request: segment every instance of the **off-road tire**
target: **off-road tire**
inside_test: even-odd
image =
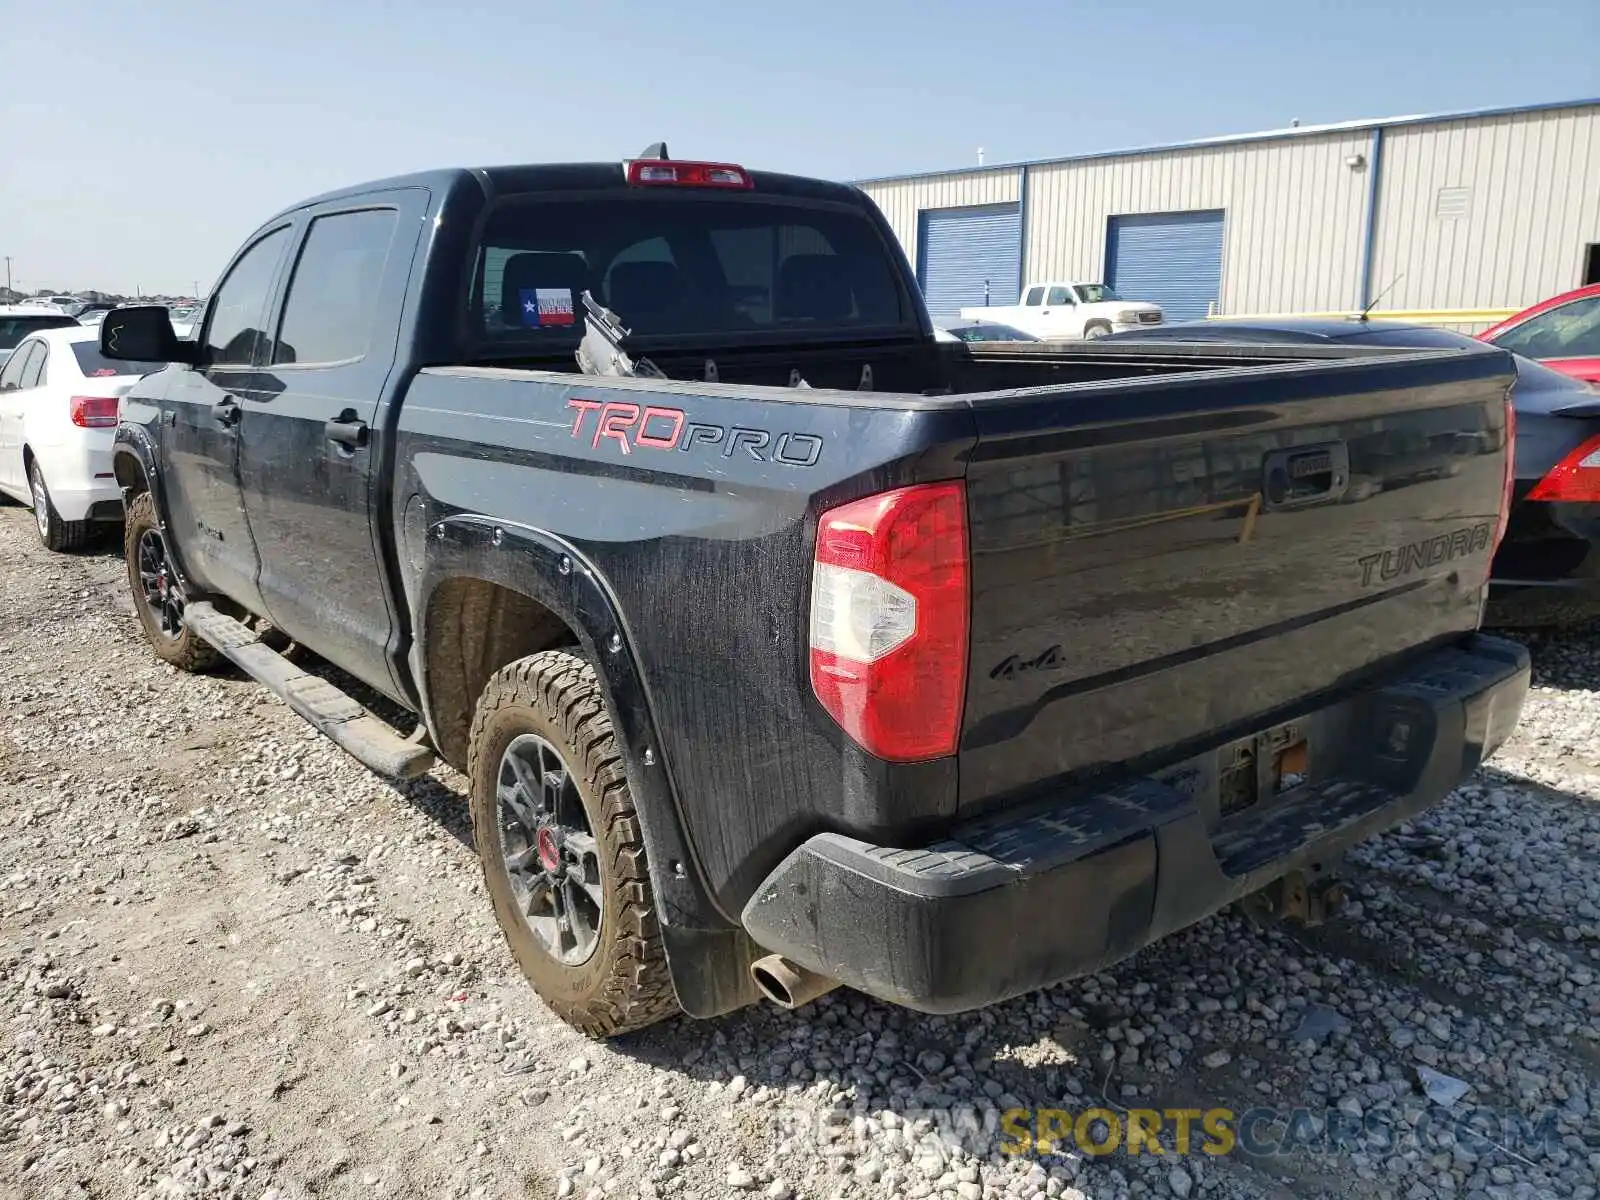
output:
[[[29,482],[34,504],[37,531],[43,546],[54,552],[67,552],[81,550],[89,540],[93,527],[90,521],[66,521],[61,518],[52,501],[41,468],[36,459],[28,463]]]
[[[1084,339],[1089,340],[1096,339],[1110,335],[1113,331],[1109,323],[1098,320],[1087,322],[1084,329]]]
[[[151,494],[147,492],[134,497],[127,507],[124,528],[124,556],[134,608],[154,654],[172,666],[189,673],[203,673],[214,668],[220,657],[217,651],[186,625],[176,639],[163,634],[146,598],[139,576],[138,550],[142,536],[147,529],[161,529]]]
[[[641,1029],[680,1012],[665,956],[640,823],[626,778],[623,757],[592,666],[569,652],[546,651],[518,660],[491,676],[476,706],[469,751],[470,806],[476,845],[497,919],[515,958],[537,993],[561,1019],[592,1038],[609,1038]],[[597,844],[604,904],[595,951],[579,966],[565,966],[549,953],[520,916],[502,853],[497,781],[503,756],[513,739],[533,733],[548,741],[568,764]]]

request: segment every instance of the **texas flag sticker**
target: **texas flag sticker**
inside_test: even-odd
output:
[[[570,289],[523,288],[519,290],[522,324],[529,327],[572,326],[575,322],[573,297]]]

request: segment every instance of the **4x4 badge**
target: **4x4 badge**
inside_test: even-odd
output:
[[[991,679],[999,679],[1010,680],[1027,673],[1056,670],[1066,666],[1061,646],[1057,643],[1040,654],[1031,658],[1013,654],[994,667],[988,674]]]

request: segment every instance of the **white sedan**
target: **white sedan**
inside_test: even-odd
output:
[[[33,506],[41,542],[50,550],[70,550],[84,545],[97,522],[121,520],[121,495],[112,472],[111,451],[120,398],[145,374],[161,369],[165,364],[113,362],[99,355],[98,330],[74,326],[38,331],[21,340],[0,372],[0,491]]]

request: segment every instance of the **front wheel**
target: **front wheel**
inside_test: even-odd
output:
[[[1084,338],[1088,340],[1096,339],[1107,336],[1113,331],[1108,323],[1101,321],[1092,321],[1085,325]]]
[[[35,459],[29,463],[28,474],[36,525],[41,543],[50,551],[61,552],[81,549],[88,542],[91,526],[89,521],[66,521],[61,518],[52,501],[39,462]]]
[[[514,957],[538,994],[560,1018],[591,1037],[612,1037],[642,1028],[679,1012],[665,957],[640,824],[628,786],[622,756],[592,666],[568,652],[550,651],[523,658],[492,675],[476,707],[469,754],[470,802],[474,836],[495,914]]]
[[[124,545],[125,561],[136,612],[157,657],[182,670],[195,673],[210,669],[217,661],[217,652],[185,624],[184,613],[187,598],[170,559],[165,533],[160,524],[150,492],[135,497],[126,509]]]

